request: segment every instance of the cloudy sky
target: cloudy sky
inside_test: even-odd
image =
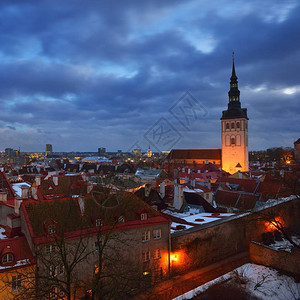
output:
[[[77,0],[16,1],[1,1],[0,8],[0,150],[9,147],[26,151],[44,151],[45,143],[52,143],[54,151],[97,151],[97,147],[105,147],[112,152],[118,149],[125,151],[137,147],[146,148],[150,144],[160,150],[168,150],[172,147],[181,148],[220,148],[220,119],[222,110],[227,108],[229,84],[233,50],[241,95],[242,106],[248,108],[249,124],[249,146],[251,151],[276,146],[293,146],[293,141],[299,138],[300,86],[300,1],[256,0],[252,1],[236,0],[198,0],[194,1],[160,0],[107,1]],[[168,137],[156,134],[164,132]]]

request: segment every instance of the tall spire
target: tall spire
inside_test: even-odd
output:
[[[227,111],[223,111],[222,119],[237,117],[243,117],[247,118],[247,110],[241,108],[240,96],[240,92],[238,88],[238,79],[236,75],[234,59],[234,51],[232,54],[232,73],[230,79],[230,89],[228,93],[229,102],[228,103],[228,107]]]
[[[232,68],[232,72],[231,79],[230,77],[231,82],[236,81],[237,81],[237,78],[235,70],[234,59],[234,52],[232,52],[232,59],[233,63]]]

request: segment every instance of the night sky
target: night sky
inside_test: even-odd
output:
[[[300,62],[300,1],[259,0],[255,1],[188,1],[164,0],[106,1],[100,0],[1,1],[0,13],[0,151],[8,147],[25,151],[44,151],[46,142],[53,145],[53,151],[97,151],[97,147],[106,147],[108,151],[127,150],[139,147],[146,149],[150,143],[152,150],[169,150],[173,148],[221,148],[220,119],[222,111],[227,108],[229,84],[232,64],[232,52],[235,51],[235,63],[241,94],[242,107],[248,108],[249,126],[249,150],[257,150],[277,146],[292,147],[295,140],[299,138]],[[156,135],[161,128],[168,136]],[[188,108],[186,103],[193,103],[193,109]]]

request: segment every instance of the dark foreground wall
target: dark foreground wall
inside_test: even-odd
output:
[[[284,226],[296,232],[299,231],[300,209],[300,199],[293,199],[265,209],[261,209],[255,212],[242,214],[238,216],[234,216],[191,228],[191,229],[171,234],[171,247],[173,255],[171,258],[171,271],[175,273],[180,272],[184,272],[191,269],[201,267],[223,259],[227,257],[244,251],[248,251],[251,240],[260,241],[263,233],[274,230],[268,226],[269,224],[266,220],[270,215],[280,219]]]

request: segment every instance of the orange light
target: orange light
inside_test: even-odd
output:
[[[171,254],[170,257],[171,261],[176,261],[174,262],[178,261],[178,257],[177,254]]]
[[[288,160],[287,159],[286,164],[290,164],[291,162],[292,161]]]
[[[267,231],[273,231],[278,230],[282,225],[283,227],[283,223],[281,219],[282,218],[277,217],[275,217],[273,221],[266,221],[265,224]]]

